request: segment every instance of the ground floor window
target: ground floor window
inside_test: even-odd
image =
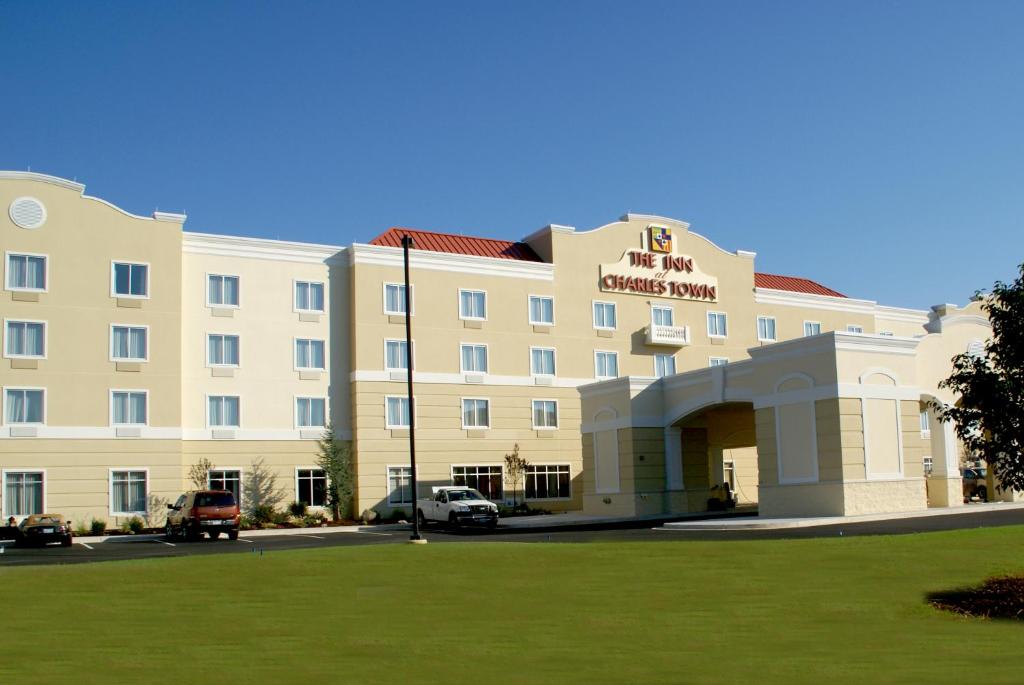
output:
[[[452,466],[452,478],[454,486],[464,486],[474,488],[481,492],[487,499],[500,502],[503,498],[503,485],[502,468],[499,464],[492,466]]]
[[[923,471],[926,476],[930,476],[933,471],[933,460],[931,456],[923,456]]]
[[[4,517],[15,516],[24,516],[43,513],[43,472],[9,472],[5,474],[4,499],[3,513]]]
[[[413,504],[413,499],[411,485],[412,472],[410,467],[388,467],[387,471],[388,487],[388,503],[394,505]]]
[[[326,499],[327,479],[324,471],[320,469],[298,469],[297,474],[297,501],[304,502],[310,506],[326,506]]]
[[[146,471],[123,470],[111,472],[111,515],[147,514],[147,475]]]
[[[570,472],[569,464],[555,464],[553,465],[528,465],[525,477],[525,495],[527,499],[562,499],[571,497]]]
[[[210,489],[230,491],[234,495],[236,502],[240,502],[241,488],[241,473],[239,470],[211,469],[208,475],[208,481]]]

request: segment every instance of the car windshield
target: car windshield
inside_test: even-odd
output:
[[[196,495],[195,502],[195,506],[201,507],[210,506],[235,506],[235,500],[233,494],[229,492],[210,492],[208,493],[200,493]]]
[[[25,525],[60,525],[62,522],[59,516],[43,515],[31,515],[24,522]]]
[[[463,490],[454,490],[448,491],[449,501],[471,500],[485,500],[482,494],[478,491],[474,489],[467,489]]]

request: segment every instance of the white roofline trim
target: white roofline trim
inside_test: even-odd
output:
[[[185,232],[183,236],[182,251],[186,253],[311,263],[323,263],[345,252],[344,247],[256,238]]]
[[[874,301],[813,294],[755,287],[754,291],[756,304],[768,304],[806,308],[812,308],[853,313],[875,315],[878,304]]]
[[[410,254],[410,267],[419,269],[468,273],[479,275],[507,277],[549,281],[554,281],[554,265],[542,262],[534,262],[419,250],[412,250]],[[403,263],[402,248],[356,243],[350,247],[350,263],[395,267],[401,267]]]

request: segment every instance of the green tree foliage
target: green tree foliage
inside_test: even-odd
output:
[[[1024,264],[1021,264],[1019,277],[1011,283],[997,282],[982,306],[992,325],[992,336],[981,354],[960,354],[953,358],[953,373],[939,385],[952,391],[961,398],[956,406],[938,407],[940,418],[944,421],[953,420],[955,431],[972,455],[985,461],[996,477],[1000,488],[1024,492]]]
[[[324,472],[327,478],[327,503],[332,512],[333,520],[340,520],[343,516],[349,517],[354,490],[353,481],[353,462],[350,446],[347,442],[339,440],[336,435],[333,424],[329,424],[319,442],[319,452],[317,458],[317,464]]]
[[[204,457],[189,467],[189,478],[196,489],[205,489],[208,485],[208,473],[215,466],[208,458]]]

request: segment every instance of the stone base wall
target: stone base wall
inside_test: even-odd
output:
[[[888,480],[848,482],[843,485],[844,515],[851,516],[886,513],[897,513],[927,510],[928,504],[924,478],[909,478],[900,480]]]

